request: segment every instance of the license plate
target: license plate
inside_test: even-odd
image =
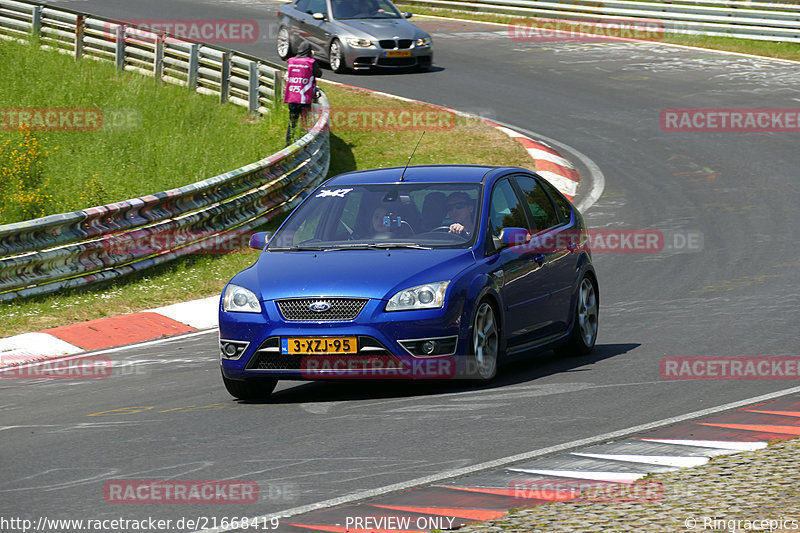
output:
[[[356,337],[286,337],[281,339],[281,353],[290,355],[299,354],[355,354],[358,350]]]
[[[390,50],[385,52],[385,57],[390,58],[394,58],[411,57],[411,50]]]

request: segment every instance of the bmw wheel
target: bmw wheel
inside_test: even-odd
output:
[[[277,38],[277,51],[278,55],[282,60],[286,60],[294,55],[291,46],[288,30],[286,27],[280,27]]]
[[[232,396],[241,400],[250,401],[257,401],[267,399],[273,391],[277,384],[277,380],[265,378],[242,381],[229,379],[223,375],[222,377],[226,389]]]
[[[347,69],[341,43],[338,39],[334,39],[330,45],[329,54],[329,63],[332,70],[337,73],[344,73]]]
[[[555,350],[560,355],[588,355],[593,349],[597,338],[599,322],[599,294],[594,279],[589,276],[584,276],[581,281],[578,292],[572,333],[565,344]]]
[[[500,332],[494,308],[488,300],[484,299],[479,304],[473,320],[470,365],[474,368],[468,368],[468,373],[480,382],[487,382],[492,380],[497,372],[497,363],[500,346]]]

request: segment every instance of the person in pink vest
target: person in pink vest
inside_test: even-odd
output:
[[[286,87],[284,93],[284,103],[288,104],[290,116],[290,120],[286,136],[286,145],[291,144],[292,132],[301,116],[305,118],[316,96],[316,78],[321,77],[321,69],[313,57],[313,51],[309,43],[304,41],[300,44],[294,57],[288,59],[288,65],[286,75]]]

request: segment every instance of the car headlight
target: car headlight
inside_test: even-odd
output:
[[[373,46],[373,44],[370,40],[360,39],[348,39],[348,42],[351,46],[356,47],[369,47]]]
[[[394,311],[441,308],[444,303],[445,290],[450,281],[442,281],[417,286],[403,290],[397,293],[390,298],[385,308],[386,311]]]
[[[251,291],[245,288],[230,283],[225,290],[223,298],[223,310],[227,312],[237,312],[260,313],[261,309],[259,302],[255,294]]]
[[[417,47],[422,47],[429,46],[431,43],[431,38],[427,37],[425,38],[421,38],[417,39],[416,44]]]

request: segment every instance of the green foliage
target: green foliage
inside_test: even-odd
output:
[[[281,112],[259,119],[252,118],[245,109],[231,104],[219,105],[218,98],[192,92],[183,87],[157,81],[140,73],[116,71],[113,63],[88,59],[76,61],[69,56],[17,42],[0,40],[0,65],[4,66],[0,80],[0,146],[16,146],[19,135],[19,119],[8,110],[23,110],[42,113],[48,110],[90,110],[99,114],[98,127],[80,127],[72,130],[43,128],[30,120],[32,132],[41,146],[61,146],[37,161],[41,194],[27,211],[0,214],[0,224],[52,213],[76,210],[98,204],[124,200],[189,184],[258,161],[283,147],[287,116]],[[50,195],[49,201],[43,201],[42,195]]]

